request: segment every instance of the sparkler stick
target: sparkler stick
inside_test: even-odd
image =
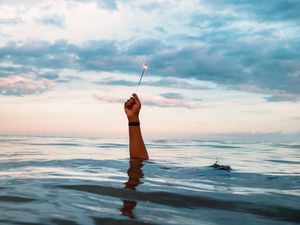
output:
[[[143,70],[141,75],[136,89],[136,94],[137,92],[139,87],[141,83],[141,81],[143,77],[145,72],[148,68],[148,64],[143,64]]]

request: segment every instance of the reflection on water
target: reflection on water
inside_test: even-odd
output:
[[[125,188],[128,189],[132,190],[136,190],[136,187],[142,183],[140,180],[140,179],[144,177],[143,170],[142,172],[143,161],[137,159],[133,159],[129,161],[130,166],[127,172],[128,176],[128,180],[125,184]],[[122,215],[126,216],[130,218],[135,218],[133,211],[137,204],[137,202],[135,201],[123,199],[123,206],[120,210],[122,214]]]
[[[103,224],[210,224],[240,225],[246,221],[250,224],[291,225],[298,224],[300,220],[300,164],[299,143],[253,143],[188,140],[156,140],[146,141],[152,159],[148,161],[128,160],[128,149],[127,140],[84,138],[22,137],[0,137],[0,224],[82,224],[86,225]],[[229,165],[233,170],[225,171],[210,167],[217,159],[221,165]]]

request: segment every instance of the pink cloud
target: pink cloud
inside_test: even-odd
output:
[[[106,96],[97,94],[94,94],[94,98],[96,98],[98,100],[110,103],[124,103],[126,99],[122,98],[114,97],[110,96]]]
[[[36,80],[35,81],[34,76],[29,77],[21,76],[12,76],[14,77],[10,77],[0,78],[0,94],[7,95],[13,95],[20,96],[34,94],[39,94],[50,89],[54,86],[54,82],[50,80],[46,79],[42,79]]]
[[[182,99],[173,99],[161,97],[155,97],[153,98],[145,98],[141,99],[143,105],[153,106],[162,107],[179,107],[191,109],[195,109],[200,107],[198,103],[190,100]],[[124,103],[126,99],[110,96],[106,96],[97,94],[93,94],[96,99],[110,103],[120,103],[120,104]]]
[[[199,108],[199,104],[193,101],[184,99],[175,99],[160,97],[156,97],[154,98],[147,98],[143,100],[144,104],[149,105],[164,107],[181,107],[185,108],[194,109]]]

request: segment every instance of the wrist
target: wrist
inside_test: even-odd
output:
[[[139,117],[137,116],[131,116],[133,117],[128,117],[128,121],[131,122],[140,122]]]
[[[140,126],[140,122],[128,122],[128,126]]]

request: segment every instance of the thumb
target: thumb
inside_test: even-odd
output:
[[[141,104],[140,100],[137,94],[135,93],[132,94],[132,95],[134,98],[137,104]]]

